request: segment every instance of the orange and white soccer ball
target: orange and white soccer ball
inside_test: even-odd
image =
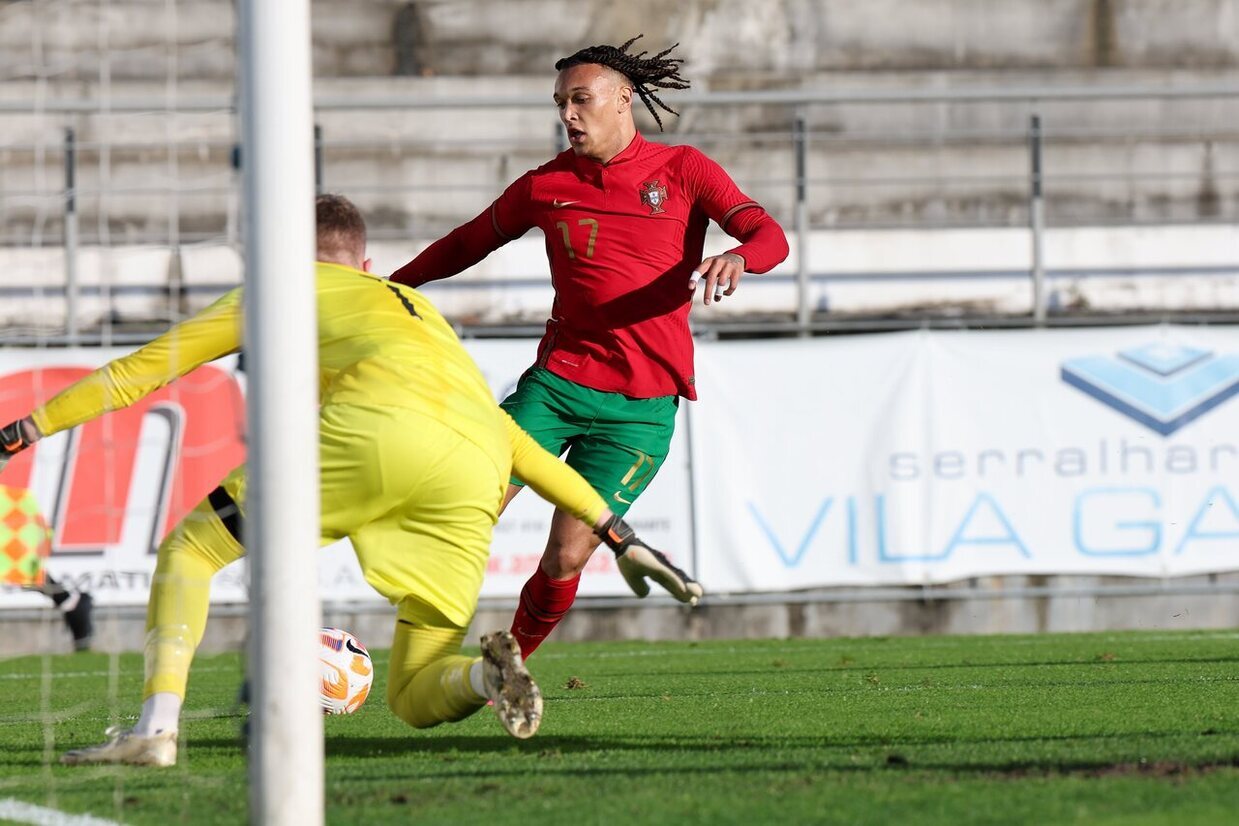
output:
[[[320,664],[321,668],[321,682],[320,701],[325,714],[331,715],[352,713],[364,703],[369,693],[373,679],[373,664],[366,648],[357,638],[342,629],[332,628],[323,628],[321,634]]]

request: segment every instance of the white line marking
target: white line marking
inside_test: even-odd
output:
[[[38,826],[119,826],[118,822],[89,815],[78,815],[70,814],[54,809],[42,807],[12,798],[0,799],[0,819],[26,824],[34,824]]]

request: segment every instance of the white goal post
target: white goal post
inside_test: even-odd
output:
[[[309,0],[242,0],[239,6],[241,149],[245,222],[245,347],[248,378],[248,503],[245,535],[251,581],[249,674],[251,682],[250,817],[253,823],[314,826],[323,823],[323,725],[316,682],[321,614],[314,557],[319,540],[318,391],[314,259],[314,182]]]

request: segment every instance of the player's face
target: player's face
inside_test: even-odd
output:
[[[567,68],[559,73],[553,95],[570,145],[576,154],[602,162],[608,161],[622,150],[627,142],[625,124],[631,121],[631,88],[624,84],[616,73],[602,66],[587,64]]]

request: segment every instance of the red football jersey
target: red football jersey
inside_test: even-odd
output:
[[[435,244],[392,276],[394,280],[417,285],[461,271],[504,243],[536,227],[542,229],[556,298],[538,353],[538,364],[562,377],[588,387],[643,398],[677,394],[694,399],[693,344],[687,320],[694,293],[688,286],[694,269],[701,263],[707,223],[711,219],[745,243],[731,251],[744,257],[747,272],[767,272],[787,255],[787,243],[779,226],[734,184],[721,167],[695,148],[648,143],[639,135],[607,165],[581,158],[569,149],[516,181],[484,213]]]

